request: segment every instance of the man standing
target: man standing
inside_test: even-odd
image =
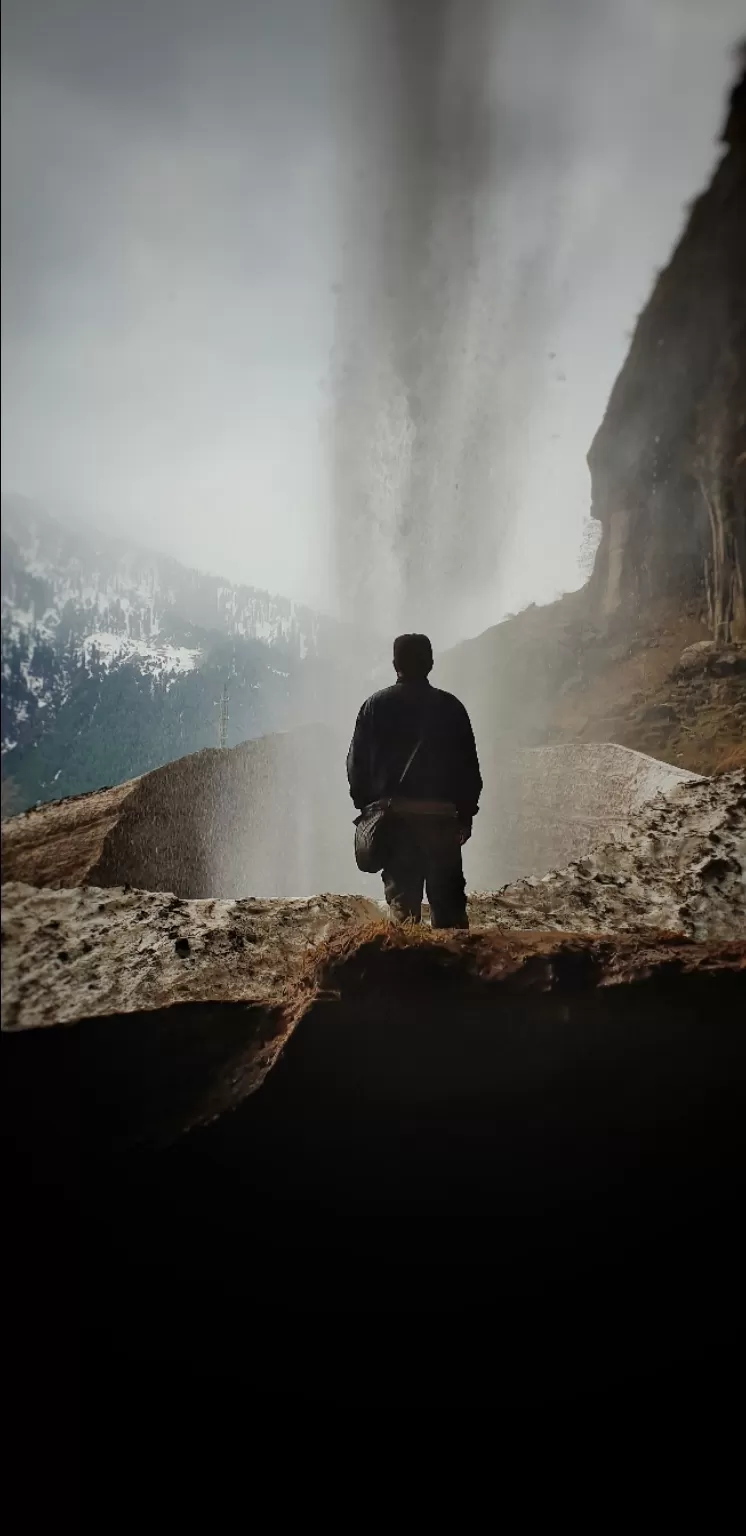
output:
[[[347,759],[347,769],[351,798],[360,812],[380,801],[388,802],[385,832],[384,892],[394,921],[420,920],[424,885],[430,906],[433,928],[468,928],[461,848],[470,835],[482,785],[474,737],[466,708],[452,695],[432,687],[428,680],[433,664],[432,646],[426,635],[406,634],[394,640],[393,664],[398,678],[396,684],[371,696],[360,709]]]

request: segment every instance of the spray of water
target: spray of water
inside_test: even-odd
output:
[[[595,123],[609,135],[609,164],[635,130],[624,90],[615,103],[613,132],[607,120],[604,79],[621,49],[627,90],[638,75],[646,25],[644,6],[634,6],[628,35],[609,9],[580,0],[555,8],[540,0],[339,0],[333,31],[339,93],[333,107],[337,142],[339,245],[329,433],[332,491],[331,547],[339,610],[352,638],[323,703],[329,733],[323,791],[334,785],[335,816],[349,839],[335,882],[338,889],[362,888],[353,864],[343,762],[356,707],[367,688],[392,676],[376,667],[398,629],[423,629],[431,634],[437,651],[496,622],[512,603],[511,583],[517,562],[528,568],[528,597],[546,578],[566,508],[555,516],[546,423],[554,410],[558,439],[571,416],[555,403],[565,378],[555,347],[594,350],[592,318],[584,318],[580,290],[609,252],[596,234],[600,207],[612,205],[604,161],[584,152]],[[578,465],[578,555],[588,489],[582,436],[568,448]],[[296,775],[312,816],[320,803],[300,739]],[[478,684],[491,722],[503,707],[490,674]],[[659,58],[664,59],[667,0],[658,11]],[[543,529],[537,548],[527,547],[524,524]],[[649,100],[657,100],[658,65],[649,68]],[[594,400],[597,421],[605,402]],[[628,172],[637,186],[637,163]]]
[[[559,143],[541,144],[525,112],[502,103],[499,74],[501,29],[510,28],[518,12],[510,0],[472,0],[467,9],[452,0],[373,0],[355,12],[355,37],[346,56],[349,126],[341,161],[344,260],[339,290],[334,365],[334,542],[340,610],[350,616],[374,613],[382,629],[425,628],[446,643],[475,627],[469,616],[488,591],[498,605],[500,554],[515,504],[504,449],[538,394],[536,362],[546,322],[556,203],[551,184]],[[546,194],[538,227],[510,227],[521,211],[510,199],[520,169],[532,160],[534,177],[541,154],[546,159]]]

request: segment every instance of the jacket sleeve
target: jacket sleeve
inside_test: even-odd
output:
[[[460,815],[466,819],[477,815],[479,798],[483,787],[475,740],[470,720],[467,712],[462,706],[459,713],[458,732],[458,748],[456,756],[456,783],[453,797]]]
[[[359,712],[347,757],[347,774],[351,798],[357,810],[363,810],[366,805],[370,804],[373,797],[370,781],[369,716],[365,704]]]

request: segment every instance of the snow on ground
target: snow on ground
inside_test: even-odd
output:
[[[82,650],[86,665],[91,667],[95,658],[99,664],[108,667],[136,660],[143,671],[157,676],[185,674],[194,670],[200,656],[200,651],[171,645],[155,645],[151,642],[134,640],[111,632],[95,631],[82,642]]]

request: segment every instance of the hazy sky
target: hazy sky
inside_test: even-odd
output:
[[[107,524],[193,564],[331,608],[336,602],[332,555],[330,358],[339,335],[340,285],[354,285],[345,190],[358,173],[364,188],[371,111],[386,119],[386,99],[355,88],[362,61],[351,0],[6,0],[3,9],[2,367],[3,487]],[[501,181],[499,154],[485,198],[501,236],[495,249],[493,338],[504,423],[492,470],[503,534],[499,547],[486,539],[473,601],[465,584],[450,616],[450,629],[473,631],[529,599],[545,600],[576,582],[577,549],[590,498],[584,458],[622,359],[633,323],[682,226],[686,205],[710,178],[744,0],[505,0],[489,70],[498,133],[531,148]]]

